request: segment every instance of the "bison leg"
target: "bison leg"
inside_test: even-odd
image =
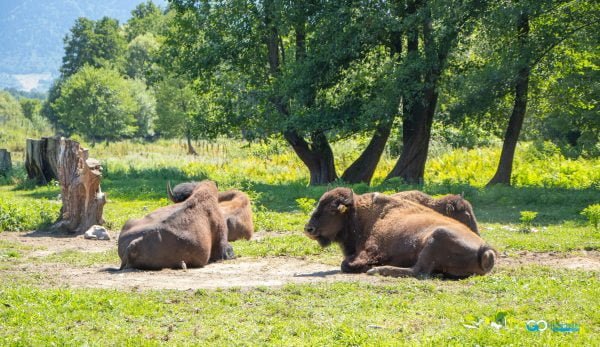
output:
[[[419,254],[417,261],[413,267],[409,268],[404,268],[389,266],[374,269],[368,274],[379,274],[387,276],[427,276],[434,272],[439,272],[455,278],[463,278],[475,274],[484,274],[490,271],[493,266],[495,258],[495,254],[493,250],[486,246],[474,245],[456,235],[451,229],[447,229],[442,227],[435,230],[429,237],[424,247]]]
[[[368,271],[373,265],[377,263],[374,258],[369,255],[371,250],[370,249],[361,251],[357,254],[350,256],[346,257],[341,264],[341,271],[345,273],[363,273]]]

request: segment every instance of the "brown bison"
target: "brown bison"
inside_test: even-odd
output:
[[[409,200],[420,204],[430,208],[444,215],[459,221],[469,227],[474,232],[479,236],[477,221],[472,206],[462,195],[456,195],[450,194],[436,199],[427,194],[417,190],[410,191],[406,191],[393,194],[391,197]]]
[[[240,239],[250,240],[252,238],[254,229],[252,217],[252,212],[250,200],[248,195],[238,190],[230,190],[218,193],[218,205],[222,214],[225,219],[227,229],[228,241],[234,241]]]
[[[198,182],[186,182],[178,184],[175,187],[171,188],[169,180],[167,182],[167,194],[170,200],[176,203],[182,202],[186,200],[187,198],[191,196],[195,188],[198,184]]]
[[[225,219],[228,232],[228,240],[233,241],[244,238],[248,240],[252,238],[254,229],[252,218],[252,213],[250,201],[248,195],[238,190],[229,190],[224,192],[219,192],[218,197],[219,208]],[[169,182],[167,184],[167,192],[170,200],[177,203],[184,201],[190,196],[194,188],[199,183],[195,182],[188,182],[179,184],[171,189]]]
[[[356,273],[363,272],[393,276],[414,276],[440,273],[448,277],[461,278],[476,274],[484,275],[493,268],[496,256],[495,251],[462,223],[442,215],[426,207],[407,200],[397,199],[376,193],[357,195],[347,188],[337,188],[323,195],[305,228],[307,236],[317,241],[324,247],[333,242],[339,243],[345,256],[341,266],[343,272]]]
[[[118,253],[121,260],[121,269],[128,268],[151,269],[201,267],[212,261],[233,258],[233,251],[227,240],[226,227],[223,217],[218,207],[216,185],[210,181],[203,181],[196,186],[191,196],[184,202],[160,208],[141,219],[129,220],[124,226],[119,236],[118,243]]]

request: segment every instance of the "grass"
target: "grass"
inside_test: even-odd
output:
[[[0,341],[0,345],[191,345],[364,345],[371,346],[424,345],[592,345],[600,339],[600,314],[596,308],[600,290],[598,271],[571,270],[532,265],[497,268],[491,275],[458,281],[399,279],[385,285],[346,282],[249,289],[127,292],[112,290],[60,288],[52,286],[52,274],[23,275],[17,270],[26,264],[63,264],[84,269],[96,264],[120,264],[115,250],[94,253],[72,250],[33,256],[31,247],[0,240]],[[199,157],[185,155],[185,144],[162,141],[152,144],[122,142],[90,149],[91,155],[100,159],[105,167],[102,188],[109,198],[103,214],[109,228],[118,231],[127,219],[140,217],[167,203],[165,184],[208,178],[218,181],[220,189],[238,188],[248,193],[253,201],[255,226],[262,238],[232,243],[237,256],[244,258],[275,256],[298,257],[332,265],[340,264],[342,255],[336,246],[323,249],[301,234],[314,200],[318,199],[328,187],[307,187],[306,170],[291,151],[280,142],[250,145],[221,139],[213,143],[198,143]],[[475,208],[483,238],[500,251],[516,257],[519,251],[558,252],[557,257],[586,250],[600,250],[600,234],[580,211],[600,201],[600,159],[569,160],[523,143],[516,154],[514,187],[484,188],[499,155],[498,148],[438,152],[427,164],[425,186],[407,186],[398,181],[381,181],[394,162],[387,154],[377,171],[373,187],[361,184],[351,186],[358,194],[370,191],[391,192],[419,188],[433,195],[464,192]],[[58,215],[58,186],[30,187],[18,167],[11,178],[0,181],[0,220],[7,220],[5,230],[30,230],[42,227]],[[525,324],[529,319],[578,324],[582,330],[572,334],[526,331]],[[354,143],[339,143],[333,147],[344,167],[355,157]],[[537,212],[530,233],[520,232],[522,211]],[[491,323],[506,314],[506,324],[499,327]]]
[[[183,345],[202,343],[224,345],[367,345],[372,346],[423,345],[593,345],[600,333],[600,313],[592,304],[600,294],[600,285],[597,274],[581,271],[568,271],[539,267],[505,270],[490,276],[454,281],[403,279],[392,285],[376,286],[356,282],[309,285],[289,285],[279,288],[238,289],[194,292],[156,291],[133,293],[109,290],[56,288],[46,289],[5,280],[0,287],[2,298],[0,305],[0,345],[71,345],[76,344],[99,345],[159,345],[165,343]],[[577,324],[581,330],[577,333],[569,334],[550,331],[532,332],[526,330],[525,323],[530,319],[552,322]],[[506,326],[495,327],[491,324],[498,313],[506,314]]]

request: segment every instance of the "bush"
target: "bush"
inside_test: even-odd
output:
[[[588,220],[590,225],[594,226],[595,230],[599,230],[600,218],[600,204],[592,204],[594,205],[590,205],[584,209],[581,213],[583,216],[587,217]]]
[[[21,231],[41,229],[50,225],[57,219],[60,206],[60,204],[53,204],[46,200],[33,200],[18,204],[4,201],[0,202],[0,231]]]
[[[529,211],[521,211],[520,213],[521,231],[525,232],[529,232],[533,231],[532,225],[533,221],[537,216],[539,212]]]

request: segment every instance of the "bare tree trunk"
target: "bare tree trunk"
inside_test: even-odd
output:
[[[10,152],[9,153],[7,149],[0,149],[0,175],[6,173],[12,169],[12,164]]]
[[[414,100],[414,103],[410,109],[405,109],[403,117],[403,147],[400,157],[391,171],[386,178],[400,177],[407,183],[423,183],[424,172],[427,159],[429,142],[430,142],[432,121],[437,101],[437,93],[430,89],[426,91],[423,100]]]
[[[358,183],[362,182],[366,183],[370,183],[385,147],[385,145],[389,137],[393,123],[393,120],[380,125],[375,131],[371,140],[365,149],[361,154],[345,171],[341,176],[342,180],[348,183]]]
[[[528,86],[530,71],[525,52],[525,46],[529,30],[529,26],[528,15],[525,13],[521,13],[518,20],[517,27],[519,34],[519,42],[521,53],[522,65],[519,69],[515,87],[515,95],[514,104],[505,135],[503,146],[498,167],[496,172],[492,179],[488,182],[487,186],[498,184],[509,185],[512,172],[513,163],[516,147],[525,116],[528,98]]]
[[[186,131],[186,137],[188,150],[188,154],[193,155],[198,155],[197,151],[195,149],[192,144],[191,137],[191,133],[190,135],[189,131]]]
[[[333,153],[329,144],[324,134],[320,132],[313,134],[311,146],[304,138],[293,131],[288,131],[284,133],[284,137],[304,164],[308,167],[310,174],[310,185],[326,184],[332,182],[337,179],[337,175],[335,171],[335,167]]]
[[[80,233],[84,232],[94,225],[101,225],[105,222],[102,217],[103,207],[106,202],[106,195],[101,191],[100,184],[102,173],[102,168],[99,161],[88,157],[88,151],[80,146],[78,142],[62,138],[59,143],[58,168],[58,175],[61,188],[62,206],[58,220],[48,229],[55,231],[74,233]]]

